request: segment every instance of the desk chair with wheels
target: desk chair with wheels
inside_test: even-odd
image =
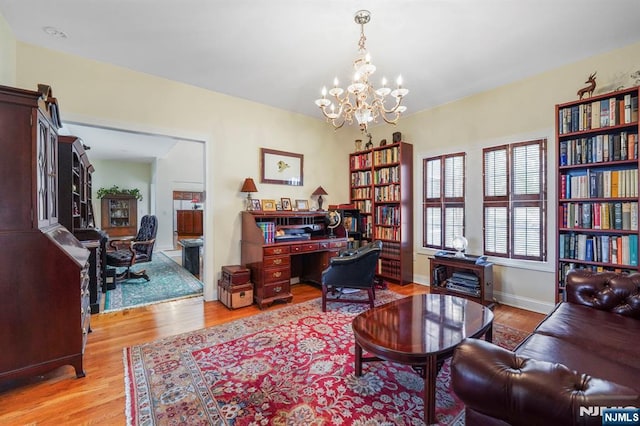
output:
[[[115,239],[110,241],[108,245],[115,250],[107,253],[107,265],[113,267],[122,267],[126,268],[124,272],[116,275],[115,280],[116,282],[128,279],[143,278],[147,281],[150,280],[145,270],[135,271],[131,271],[131,267],[135,264],[151,261],[158,225],[157,217],[154,215],[144,215],[141,220],[140,227],[136,236],[133,240],[129,239]]]
[[[338,256],[331,258],[329,267],[322,272],[322,311],[326,312],[326,301],[358,303],[368,303],[373,309],[375,297],[375,276],[376,268],[382,247],[382,241],[376,241],[354,250],[347,250]],[[368,300],[345,297],[344,289],[352,289],[367,290],[368,296]]]

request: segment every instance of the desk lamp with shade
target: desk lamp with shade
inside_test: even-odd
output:
[[[328,194],[320,185],[312,194],[312,196],[318,196],[318,211],[323,211],[322,206],[324,199],[323,201],[322,195],[328,195]]]
[[[253,179],[251,178],[246,178],[243,183],[241,190],[241,192],[247,192],[246,209],[248,211],[252,211],[253,209],[251,194],[253,192],[258,192],[257,188]]]

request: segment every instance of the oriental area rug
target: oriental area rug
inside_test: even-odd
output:
[[[361,378],[354,375],[354,339],[350,323],[367,305],[330,303],[326,313],[321,312],[320,298],[220,325],[124,349],[127,424],[133,425],[362,425],[423,425],[423,379],[408,366],[387,362],[366,363]],[[438,425],[464,425],[463,405],[450,389],[450,366],[447,360],[438,374],[436,406]],[[511,349],[525,337],[526,333],[494,323],[494,342]],[[385,303],[402,296],[387,290],[377,292],[376,305]]]
[[[114,290],[108,290],[105,296],[104,312],[109,312],[171,300],[187,297],[199,296],[203,295],[203,283],[188,271],[163,253],[154,253],[152,261],[133,265],[132,271],[145,270],[151,280],[147,282],[144,278],[131,279],[117,282]],[[118,268],[117,272],[121,272],[123,268]]]

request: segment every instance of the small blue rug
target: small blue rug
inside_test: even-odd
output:
[[[150,279],[148,283],[144,278],[126,280],[117,283],[115,290],[108,290],[105,296],[105,303],[104,312],[115,311],[133,307],[146,305],[186,297],[203,295],[203,283],[180,265],[172,260],[164,254],[160,252],[154,253],[152,261],[132,266],[133,271],[145,269]],[[119,273],[123,269],[118,269]]]

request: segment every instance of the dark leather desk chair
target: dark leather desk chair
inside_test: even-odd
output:
[[[130,269],[134,264],[139,263],[148,262],[152,260],[153,249],[157,232],[158,224],[157,217],[153,215],[146,215],[142,217],[137,236],[133,239],[115,239],[110,241],[109,244],[115,251],[107,252],[107,265],[114,267],[123,267],[127,269],[115,277],[116,282],[128,279],[143,278],[149,282],[149,278],[145,270],[134,272]]]
[[[353,250],[347,250],[338,256],[331,258],[329,267],[322,272],[322,312],[326,311],[326,301],[361,303],[369,303],[370,307],[374,307],[375,293],[375,286],[374,281],[376,268],[382,247],[382,241],[375,241],[357,249]],[[367,290],[368,294],[368,300],[344,297],[343,289],[356,289]]]

